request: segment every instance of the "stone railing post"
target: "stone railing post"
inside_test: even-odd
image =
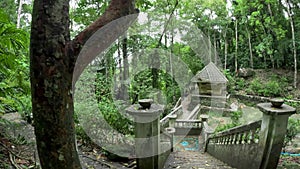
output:
[[[175,123],[177,118],[177,115],[175,114],[171,115],[168,116],[169,120],[169,127],[175,127]]]
[[[171,148],[171,152],[175,151],[174,150],[174,135],[176,131],[177,130],[173,127],[169,127],[165,129],[168,134],[170,134],[171,138],[170,137]]]
[[[148,99],[139,100],[140,105],[136,104],[131,106],[126,109],[126,112],[134,117],[135,121],[134,120],[135,134],[135,151],[137,159],[137,169],[158,169],[159,164],[160,144],[160,135],[159,137],[160,131],[159,116],[163,111],[163,106],[156,104],[151,104],[152,100]],[[140,104],[148,101],[150,105],[146,105]]]
[[[200,118],[202,122],[202,125],[201,129],[202,127],[201,135],[202,139],[202,143],[200,144],[203,144],[204,152],[206,149],[206,145],[209,135],[213,133],[214,132],[212,128],[210,126],[209,128],[208,121],[209,115],[203,114],[202,115],[201,113]]]
[[[199,116],[202,122],[207,122],[209,117],[209,115],[203,114],[202,114]]]
[[[259,145],[263,151],[262,154],[262,161],[260,167],[260,169],[267,169],[276,168],[278,163],[281,151],[284,141],[286,133],[288,121],[289,116],[296,112],[296,109],[292,107],[285,104],[281,106],[275,107],[270,103],[261,103],[257,105],[259,109],[263,112],[263,116],[262,120],[260,138]]]

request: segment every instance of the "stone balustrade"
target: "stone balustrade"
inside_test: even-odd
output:
[[[263,112],[262,120],[250,123],[246,125],[235,127],[219,133],[212,135],[206,140],[206,144],[205,151],[207,152],[216,158],[228,164],[233,167],[240,169],[272,169],[277,167],[278,162],[280,155],[286,132],[288,120],[289,116],[296,112],[295,108],[289,106],[284,104],[280,107],[275,107],[270,103],[261,103],[257,105],[259,109]],[[207,132],[204,129],[203,132]]]
[[[259,121],[257,121],[250,123],[249,124],[236,127],[230,129],[219,133],[210,138],[210,144],[221,144],[225,145],[230,144],[249,144],[258,143],[259,137],[259,133],[261,125],[261,120]]]
[[[174,127],[177,128],[191,128],[189,129],[195,128],[199,128],[199,130],[202,126],[202,121],[200,120],[176,120],[175,123]]]

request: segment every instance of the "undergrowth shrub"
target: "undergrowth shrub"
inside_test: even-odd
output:
[[[230,115],[232,122],[228,124],[220,125],[216,128],[215,132],[218,132],[226,130],[240,125],[242,124],[239,121],[239,120],[242,116],[242,114],[243,112],[239,110],[238,111],[232,112]]]
[[[292,144],[293,143],[293,139],[297,136],[296,135],[300,133],[300,119],[296,119],[290,118],[288,122],[287,131],[284,142],[283,146],[283,150],[285,150],[286,146],[290,143]]]
[[[267,80],[263,80],[259,78],[256,78],[251,81],[249,87],[247,88],[246,89],[247,94],[257,95],[269,97],[273,97],[284,96],[286,92],[286,89],[288,85],[287,79],[283,77],[281,78],[275,75],[273,75]]]
[[[227,86],[227,90],[229,93],[233,93],[235,92],[235,88],[236,80],[234,77],[234,75],[227,70],[224,70],[223,72],[226,77],[228,80]]]
[[[117,130],[119,132],[125,135],[128,134],[133,134],[132,121],[127,118],[123,115],[115,105],[115,104],[108,99],[102,99],[100,103],[99,101],[99,109],[104,118],[110,126]],[[125,108],[121,108],[120,111],[121,109],[125,110]]]
[[[246,86],[246,80],[242,78],[238,78],[236,82],[237,89],[239,89],[240,90],[245,88]]]

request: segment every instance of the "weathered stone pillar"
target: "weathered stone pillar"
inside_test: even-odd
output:
[[[262,158],[262,162],[260,166],[260,169],[272,169],[277,167],[277,166],[281,151],[284,141],[286,133],[288,121],[289,116],[296,112],[296,109],[292,107],[285,104],[282,104],[284,105],[278,107],[274,107],[271,103],[261,103],[257,105],[259,109],[263,112],[263,116],[262,121],[260,138],[259,145],[262,149],[263,151]]]
[[[200,118],[202,122],[202,126],[201,129],[202,129],[201,133],[200,137],[201,135],[201,142],[198,142],[202,145],[204,153],[206,150],[206,145],[209,135],[211,135],[214,131],[210,126],[209,128],[208,121],[209,115],[203,114],[202,114],[198,117]]]
[[[175,127],[175,123],[177,118],[177,115],[175,114],[168,116],[169,120],[169,127]]]
[[[134,120],[135,132],[135,149],[137,160],[137,165],[138,169],[158,169],[159,156],[160,152],[160,136],[159,138],[160,131],[159,116],[163,111],[163,106],[156,104],[151,104],[151,100],[149,108],[137,104],[133,105],[126,109],[126,112],[134,117],[135,121]],[[141,99],[139,102],[142,103]]]
[[[167,127],[169,128],[165,128],[166,132],[171,136],[170,140],[171,144],[171,152],[175,151],[174,150],[174,135],[176,131],[177,130],[173,127]]]

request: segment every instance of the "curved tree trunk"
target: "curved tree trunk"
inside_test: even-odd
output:
[[[34,119],[34,125],[38,151],[41,165],[44,169],[74,169],[81,168],[76,148],[74,124],[73,116],[74,112],[72,90],[72,83],[73,71],[76,59],[82,47],[92,34],[100,28],[111,21],[133,12],[135,12],[132,0],[112,0],[109,7],[103,16],[82,32],[72,41],[70,40],[69,23],[69,1],[65,0],[54,0],[48,1],[34,0],[31,34],[30,55],[30,70],[32,94],[32,108]],[[88,63],[94,58],[87,58]]]

